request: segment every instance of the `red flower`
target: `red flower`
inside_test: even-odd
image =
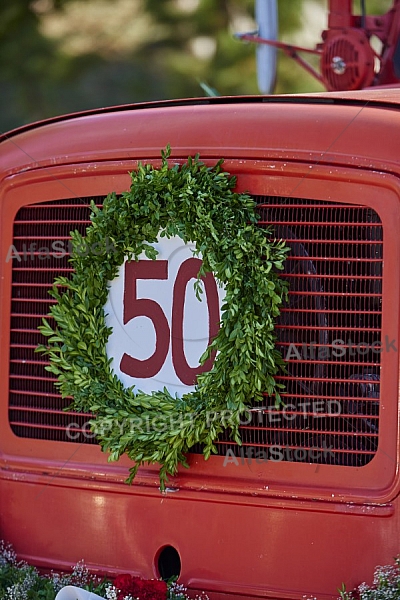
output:
[[[130,595],[134,598],[139,598],[139,600],[166,600],[167,594],[167,585],[164,581],[154,580],[145,580],[138,577],[133,577],[128,574],[117,575],[114,581],[114,585],[119,591],[117,595],[117,600],[123,600],[124,597]]]
[[[167,594],[167,585],[165,581],[157,580],[153,580],[150,582],[154,591],[160,593]]]
[[[116,577],[114,581],[114,585],[119,591],[117,595],[118,600],[122,600],[126,596],[130,594],[133,581],[132,575],[127,574],[121,574]]]
[[[167,585],[164,581],[153,580],[145,582],[145,589],[143,589],[143,596],[139,596],[140,600],[166,600],[167,594]]]

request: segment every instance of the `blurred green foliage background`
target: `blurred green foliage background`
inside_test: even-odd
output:
[[[199,83],[203,81],[223,95],[258,94],[256,79],[255,46],[241,42],[233,37],[234,33],[254,30],[254,0],[0,0],[0,130],[5,131],[22,124],[55,115],[90,108],[149,100],[199,96],[205,95]],[[327,23],[327,0],[278,0],[280,40],[314,47]],[[288,93],[321,90],[321,85],[283,54],[279,54],[276,93]],[[368,14],[382,14],[392,5],[391,0],[367,0]],[[359,12],[359,0],[355,0],[355,12]]]

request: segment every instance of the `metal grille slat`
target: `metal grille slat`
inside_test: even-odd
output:
[[[67,276],[74,271],[68,263],[69,253],[68,241],[71,239],[70,232],[77,229],[83,235],[90,222],[90,200],[72,199],[32,205],[22,208],[18,213],[14,222],[14,246],[21,256],[21,263],[14,259],[12,284],[9,416],[11,428],[17,436],[44,440],[95,443],[93,438],[84,427],[91,415],[64,411],[71,403],[71,398],[62,399],[55,386],[56,378],[44,369],[48,362],[46,358],[34,352],[37,345],[46,341],[37,329],[41,322],[42,317],[47,317],[48,308],[55,302],[48,294],[57,275]],[[51,246],[54,241],[62,242],[63,253]],[[44,257],[40,250],[41,245],[49,248],[48,256]],[[103,197],[94,199],[98,206],[102,205]],[[70,434],[68,427],[71,422],[74,426]],[[31,243],[37,246],[30,248]]]
[[[379,439],[380,354],[381,340],[383,256],[383,229],[378,215],[369,207],[290,198],[256,197],[260,227],[272,227],[277,238],[285,239],[291,250],[285,263],[283,277],[290,283],[288,304],[284,306],[276,326],[279,350],[287,360],[287,374],[281,373],[276,379],[286,386],[282,398],[287,407],[276,411],[274,399],[265,396],[262,408],[254,407],[245,423],[240,428],[243,445],[239,447],[229,439],[229,431],[223,434],[216,445],[218,454],[226,456],[228,451],[239,458],[250,461],[258,454],[261,460],[278,459],[270,454],[274,450],[281,453],[279,460],[359,467],[369,463],[376,453]],[[341,356],[332,354],[339,349]]]

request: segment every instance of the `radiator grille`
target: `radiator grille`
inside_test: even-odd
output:
[[[83,234],[90,223],[90,199],[70,199],[33,205],[20,209],[14,221],[13,244],[19,256],[13,257],[12,274],[12,291],[10,345],[9,419],[13,432],[20,437],[60,441],[74,441],[96,443],[88,431],[80,432],[88,420],[88,415],[63,411],[72,401],[61,397],[54,385],[56,378],[44,369],[48,362],[44,356],[35,352],[36,345],[47,342],[37,329],[45,316],[54,325],[53,319],[47,317],[50,307],[54,302],[48,293],[56,276],[69,274],[73,271],[68,261],[70,232],[76,229]],[[103,198],[95,198],[96,204],[101,205]]]
[[[287,372],[277,379],[286,386],[283,398],[286,405],[283,410],[275,410],[271,399],[266,398],[262,406],[255,406],[246,422],[241,427],[242,447],[232,443],[226,433],[217,442],[218,453],[253,458],[363,466],[373,458],[378,446],[379,397],[380,384],[383,238],[382,226],[378,215],[368,207],[310,200],[272,197],[255,197],[260,215],[259,227],[274,225],[275,236],[286,240],[291,249],[283,275],[290,284],[289,302],[283,309],[277,327],[279,348],[287,361]],[[71,273],[67,254],[56,256],[63,243],[66,250],[70,231],[77,228],[82,234],[89,223],[89,201],[72,199],[24,207],[17,214],[14,225],[14,244],[22,260],[13,259],[9,414],[12,430],[20,437],[94,443],[89,435],[79,434],[79,430],[87,420],[87,415],[66,413],[62,409],[70,403],[61,399],[53,385],[54,378],[45,369],[46,359],[33,351],[43,339],[37,330],[52,301],[47,294],[56,275]],[[37,250],[28,251],[31,243],[49,248],[56,239],[62,243],[44,259]],[[68,433],[66,427],[72,422],[76,424]],[[96,203],[101,204],[103,198],[95,198]]]

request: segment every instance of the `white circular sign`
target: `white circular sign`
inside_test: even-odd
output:
[[[107,302],[104,308],[107,326],[113,328],[107,344],[107,356],[113,359],[111,367],[126,387],[134,385],[136,389],[148,393],[166,388],[170,394],[180,396],[193,390],[197,373],[211,369],[215,355],[200,368],[199,360],[210,342],[218,332],[221,308],[225,293],[224,289],[218,285],[212,274],[208,273],[200,282],[202,293],[199,300],[196,295],[194,286],[201,263],[201,258],[192,256],[196,244],[185,244],[179,236],[168,239],[159,237],[157,243],[153,245],[158,252],[156,261],[149,259],[143,254],[138,257],[138,261],[125,262],[121,266],[117,277],[111,283]]]

